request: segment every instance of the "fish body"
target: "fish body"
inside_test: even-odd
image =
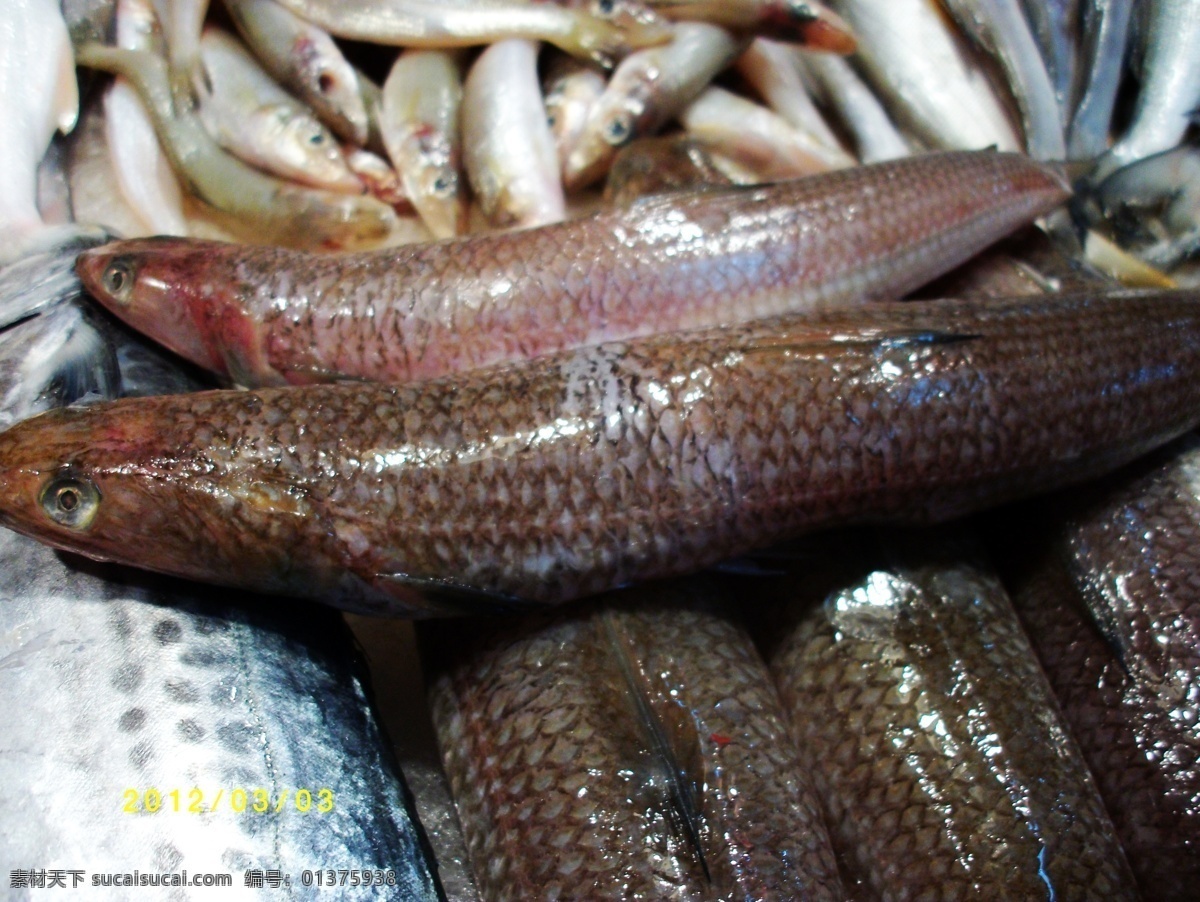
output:
[[[201,98],[200,115],[209,131],[225,149],[263,170],[303,184],[350,193],[362,193],[362,185],[350,170],[333,134],[319,121],[311,110],[294,99],[275,83],[242,45],[226,32],[214,27],[206,30],[200,42],[200,51],[207,75]]]
[[[1107,813],[999,579],[937,536],[920,535],[901,545],[892,538],[866,550],[851,538],[820,545],[790,589],[792,614],[772,627],[770,663],[790,718],[803,766],[813,774],[836,847],[852,877],[865,885],[868,897],[887,900],[990,898],[1023,899],[1138,899],[1137,889]]]
[[[1091,0],[1084,10],[1084,31],[1080,65],[1087,78],[1081,79],[1084,86],[1070,121],[1068,153],[1072,159],[1086,160],[1099,156],[1107,149],[1112,116],[1124,68],[1133,5],[1132,0]]]
[[[771,182],[801,177],[854,164],[854,159],[839,148],[832,148],[803,131],[794,127],[782,117],[768,109],[731,92],[715,86],[708,88],[680,113],[679,120],[688,135],[709,147],[713,152],[740,165],[744,170],[754,174],[756,182]]]
[[[1051,78],[1026,19],[1016,0],[993,0],[983,3],[966,0],[944,0],[963,32],[994,57],[1005,71],[1010,89],[1021,112],[1026,150],[1037,160],[1063,160],[1066,155],[1064,118]]]
[[[351,4],[321,0],[280,0],[287,9],[339,37],[412,47],[446,48],[489,44],[508,38],[547,41],[568,52],[609,66],[635,48],[662,43],[670,34],[661,23],[625,17],[618,23],[592,14],[590,10],[549,3],[530,3],[519,0],[380,0]]]
[[[563,169],[564,185],[571,190],[583,187],[603,177],[618,149],[636,138],[652,134],[702,92],[715,75],[728,66],[748,43],[747,39],[736,37],[726,29],[700,22],[685,22],[674,26],[670,43],[644,49],[628,56],[618,65],[604,91],[592,105],[575,142],[567,148]]]
[[[913,144],[899,130],[878,98],[846,60],[839,57],[814,55],[802,59],[801,64],[811,78],[820,97],[850,136],[858,156],[865,164],[909,156],[913,151]]]
[[[358,146],[363,146],[369,137],[369,119],[358,74],[329,35],[313,24],[295,15],[272,0],[226,0],[225,5],[238,31],[275,79],[311,107],[338,136]]]
[[[0,157],[4,160],[0,173],[0,264],[13,261],[38,248],[38,237],[45,229],[37,204],[37,168],[56,131],[69,132],[78,117],[78,96],[71,45],[58,0],[16,0],[7,4],[0,25]]]
[[[1017,150],[1022,144],[984,73],[964,51],[933,0],[839,0],[831,5],[850,25],[859,41],[858,59],[876,90],[884,97],[899,119],[932,147],[947,149],[967,149],[994,146],[1002,150]]]
[[[136,88],[125,78],[119,77],[105,90],[103,115],[109,159],[122,194],[140,221],[137,230],[122,232],[127,238],[142,235],[189,235],[182,191],[174,171],[158,139],[149,113]],[[121,0],[117,5],[116,31],[117,45],[126,49],[162,52],[161,30],[150,0]]]
[[[248,385],[326,380],[339,375],[394,380],[421,378],[597,342],[903,294],[1064,199],[1061,176],[1022,157],[984,153],[924,157],[751,189],[677,193],[539,229],[338,257],[165,240],[113,246],[81,258],[80,271],[90,291],[127,322],[186,357]]]
[[[741,33],[749,33],[777,40],[800,44],[811,50],[847,54],[853,53],[856,46],[854,34],[846,23],[824,4],[807,0],[646,0],[648,6],[671,18],[693,21],[707,21]]]
[[[844,523],[939,520],[1105,472],[1195,426],[1200,410],[1200,309],[1193,293],[1070,295],[1004,301],[891,303],[603,345],[406,386],[354,383],[131,400],[45,414],[0,434],[0,517],[7,526],[76,552],[188,577],[319,599],[370,612],[415,615],[568,600],[636,581],[694,570],[788,536]]]
[[[371,198],[297,185],[268,176],[224,152],[207,132],[196,113],[181,106],[173,99],[164,61],[148,52],[87,45],[76,50],[81,64],[123,75],[135,84],[150,113],[165,153],[192,193],[222,224],[249,240],[276,242],[311,248],[360,247],[381,243],[396,223],[393,209]]]
[[[381,102],[381,133],[386,149],[402,180],[406,193],[435,237],[448,238],[466,231],[467,219],[466,194],[460,183],[462,156],[460,117],[462,98],[462,77],[456,58],[448,51],[412,49],[404,52],[397,58],[383,86]]]
[[[171,899],[296,899],[304,868],[372,870],[372,885],[339,888],[338,898],[428,900],[439,898],[401,776],[385,752],[345,625],[322,609],[297,614],[295,605],[252,604],[166,580],[128,581],[115,572],[82,569],[26,538],[5,531],[0,537],[4,579],[0,589],[0,696],[8,712],[0,752],[6,816],[0,824],[0,854],[15,868],[26,862],[85,869],[88,879],[97,874],[231,874],[230,887],[175,887]],[[291,887],[249,889],[244,874],[253,869],[291,874]],[[12,888],[8,899],[36,899],[39,892]]]
[[[1148,20],[1145,29],[1142,83],[1132,123],[1128,130],[1098,163],[1094,179],[1100,180],[1117,169],[1148,156],[1173,148],[1184,135],[1200,102],[1200,66],[1195,65],[1195,48],[1200,45],[1200,5],[1190,0],[1153,0],[1145,5]]]
[[[472,65],[464,84],[462,106],[462,136],[466,171],[482,210],[492,224],[505,227],[526,228],[561,221],[565,216],[566,208],[558,157],[546,112],[537,71],[538,45],[530,40],[510,39],[491,44]]]
[[[433,663],[430,696],[440,744],[479,885],[488,901],[545,898],[658,900],[843,898],[831,847],[805,774],[798,768],[771,679],[745,631],[712,609],[718,595],[702,580],[695,579],[612,596],[604,603],[549,620],[532,618],[499,631],[493,622],[464,630],[460,623],[423,633],[423,654]]]
[[[1200,440],[1193,434],[1073,498],[1035,508],[1038,544],[1007,541],[1011,566],[1006,571],[1014,588],[1014,601],[1106,801],[1145,898],[1177,901],[1191,898],[1200,875],[1200,814],[1194,802],[1200,792],[1200,731],[1195,713],[1200,705],[1200,560]]]

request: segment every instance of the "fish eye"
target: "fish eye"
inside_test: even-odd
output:
[[[595,5],[596,15],[600,17],[607,17],[612,15],[616,9],[616,0],[597,0]]]
[[[58,476],[49,480],[43,488],[39,499],[43,511],[53,522],[70,529],[80,531],[87,529],[93,521],[98,511],[100,502],[100,494],[93,482],[74,476]]]
[[[440,198],[446,198],[452,196],[456,191],[456,180],[452,174],[442,173],[432,182],[432,191],[434,195]]]
[[[620,147],[631,139],[633,132],[633,124],[629,116],[625,114],[621,114],[609,121],[603,129],[603,137],[611,146]]]
[[[104,271],[101,278],[102,285],[106,292],[115,300],[122,303],[127,303],[131,294],[135,280],[135,271],[133,263],[127,258],[121,257],[113,260]]]

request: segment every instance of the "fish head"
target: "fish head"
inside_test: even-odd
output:
[[[245,362],[260,358],[258,333],[227,279],[211,279],[208,274],[226,269],[223,258],[234,245],[165,237],[113,242],[80,255],[75,268],[90,295],[132,328],[201,367],[250,385],[280,380],[269,378],[246,378],[255,367]]]
[[[53,410],[19,423],[0,434],[0,524],[57,549],[177,576],[214,581],[213,574],[254,573],[261,575],[257,585],[267,591],[287,591],[290,566],[280,546],[253,543],[246,532],[260,529],[264,511],[277,515],[289,503],[298,514],[306,501],[222,471],[220,464],[178,438],[182,433],[204,431],[194,423],[171,423],[157,407],[167,398],[140,398]]]

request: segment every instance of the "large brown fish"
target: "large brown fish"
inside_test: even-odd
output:
[[[879,546],[852,536],[839,537],[835,554],[815,553],[792,588],[793,610],[782,628],[777,623],[769,659],[791,719],[803,766],[812,773],[835,845],[848,874],[878,900],[959,899],[1136,900],[1134,880],[1096,788],[999,580],[965,555],[948,546],[945,536],[917,534]]]
[[[747,633],[710,608],[720,597],[706,581],[695,578],[606,597],[605,603],[548,619],[536,617],[503,631],[490,622],[479,624],[464,641],[462,624],[437,628],[423,647],[423,657],[439,660],[431,687],[432,712],[478,884],[487,901],[569,898],[576,900],[844,900],[830,841],[806,775],[800,771],[774,686]]]
[[[1146,898],[1174,902],[1195,898],[1200,884],[1200,438],[1193,434],[1153,457],[1128,468],[1073,503],[1057,499],[1052,509],[1032,515],[1033,521],[1050,523],[1049,536],[1038,552],[1023,548],[1015,554],[1026,565],[1013,567],[1014,600],[1100,788]]]
[[[546,602],[575,598],[638,580],[693,570],[774,540],[838,523],[945,519],[992,503],[1094,476],[1173,438],[1200,421],[1200,306],[1193,292],[1067,296],[1003,301],[892,303],[611,344],[405,386],[353,383],[143,399],[50,412],[0,434],[0,521],[56,546],[166,572],[382,612],[431,613],[420,591],[442,588],[477,606],[485,596]]]
[[[600,342],[903,295],[1065,199],[1065,183],[1057,172],[1016,155],[989,153],[934,155],[761,187],[671,194],[577,220],[536,229],[404,247],[369,254],[332,256],[176,239],[155,239],[115,244],[80,258],[79,271],[88,290],[128,323],[192,361],[249,386],[320,381],[346,376],[391,381],[423,378]]]

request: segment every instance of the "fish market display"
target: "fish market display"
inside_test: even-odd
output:
[[[1108,470],[1193,427],[1200,414],[1200,309],[1193,293],[1066,295],[987,302],[896,303],[613,343],[406,386],[351,383],[141,399],[45,414],[0,434],[0,520],[56,546],[166,572],[381,612],[416,614],[571,599],[638,580],[699,568],[789,535],[848,522],[943,519]]]
[[[813,775],[836,847],[852,879],[865,885],[867,897],[886,900],[939,898],[1072,899],[1138,899],[1137,890],[1106,811],[999,580],[938,537],[924,535],[874,544],[843,537],[834,556],[828,543],[810,554],[788,593],[794,608],[783,624],[772,624],[770,662],[791,720],[803,766]]]
[[[1070,724],[1094,773],[1146,899],[1179,900],[1193,898],[1200,873],[1200,731],[1197,715],[1200,696],[1200,442],[1194,433],[1160,453],[1121,472],[1088,493],[1050,506],[1034,519],[1050,527],[1035,534],[1040,541],[1008,542],[1014,599]]]
[[[383,613],[446,614],[537,605],[708,565],[739,572],[748,609],[773,566],[763,543],[838,523],[936,519],[1100,474],[1197,425],[1195,286],[1200,285],[1198,5],[1192,0],[829,0],[552,0],[7,0],[0,24],[0,466],[5,522],[90,555]],[[331,612],[246,597],[258,617],[210,607],[207,591],[43,551],[4,533],[0,595],[23,620],[0,656],[0,699],[49,713],[39,733],[19,713],[16,748],[96,781],[73,819],[41,771],[8,763],[2,797],[47,810],[33,837],[45,850],[70,845],[88,862],[130,840],[160,863],[258,860],[287,866],[328,846],[333,862],[408,855],[384,748],[425,742],[416,801],[445,880],[414,889],[477,902],[415,666],[411,629],[351,616],[384,693],[412,700],[378,738]],[[1187,525],[1125,499],[1121,515],[1139,540],[1089,537],[1088,568],[1123,575],[1118,615],[1078,617],[1063,662],[1085,657],[1086,712],[1104,689],[1115,706],[1075,724],[1086,736],[1121,735],[1137,761],[1092,754],[1100,787],[1126,791],[1116,820],[1147,898],[1187,896],[1196,880],[1182,771],[1133,793],[1152,761],[1183,760],[1198,711],[1172,644],[1188,627],[1122,556],[1134,544],[1166,550],[1149,566],[1158,581],[1189,568]],[[265,758],[286,773],[355,772],[361,820],[233,822],[221,830],[102,810],[130,767],[229,767],[223,722],[160,688],[201,668],[252,704]],[[664,730],[642,729],[657,820],[658,896],[788,898],[728,863],[780,861],[767,816],[708,818],[728,770],[700,779],[681,710],[650,690]],[[1062,832],[1058,813],[1000,849],[956,859],[957,876],[1017,856],[1027,863],[990,896],[1116,898],[1129,887],[1110,836],[1079,840],[1091,812]],[[604,665],[619,685],[662,680],[673,649],[631,626],[641,612],[564,612],[550,627],[484,626],[474,652],[522,659],[520,629],[573,629],[588,621],[629,653]],[[894,872],[931,873],[951,832],[923,833],[892,811],[837,861],[850,897],[904,896],[900,883],[850,867],[908,849]],[[153,238],[85,256],[81,275],[114,313],[249,392],[99,402],[122,394],[208,377],[139,341],[79,293],[78,252],[110,238]],[[690,602],[654,613],[670,643],[710,669],[731,635]],[[942,791],[941,810],[968,823],[985,797],[996,822],[1047,797],[996,780]],[[590,873],[603,834],[543,820],[550,837],[579,837],[575,858],[534,837],[566,895],[612,898],[562,875]],[[538,868],[506,853],[472,865],[490,894],[538,896],[523,876]],[[819,723],[842,751],[863,748],[897,699]],[[113,658],[145,664],[129,706],[162,716],[114,714]],[[1110,712],[1155,693],[1154,712],[1128,729]],[[766,182],[825,167],[842,171],[823,187]],[[993,652],[965,642],[942,655],[968,671]],[[129,616],[128,638],[91,614],[92,597]],[[1028,726],[1048,723],[1044,693],[1020,690]],[[644,847],[610,854],[613,873],[643,873]],[[344,700],[363,720],[312,707],[308,690]],[[634,722],[607,716],[590,743],[562,737],[584,751]],[[244,894],[307,898],[336,893],[295,884]],[[991,706],[984,680],[951,698],[972,710]],[[1106,295],[1109,278],[1178,293]],[[0,826],[0,858],[29,849],[24,836]],[[456,698],[480,697],[456,649]],[[521,48],[520,111],[505,56]],[[476,848],[520,833],[504,817]],[[954,302],[886,304],[912,291]],[[463,777],[462,799],[500,791]],[[890,799],[852,793],[826,810]],[[447,760],[493,766],[447,744]],[[67,586],[53,604],[27,586]],[[29,637],[69,632],[64,645],[28,643]],[[1038,639],[1058,639],[1064,607]],[[528,791],[504,802],[529,811]],[[1008,668],[1027,674],[1027,649]]]
[[[719,598],[702,578],[609,597],[607,603],[555,618],[527,621],[514,628],[479,622],[464,637],[461,623],[428,630],[422,654],[437,662],[431,684],[432,707],[445,761],[482,895],[488,900],[546,898],[658,900],[701,899],[844,899],[832,850],[805,773],[799,769],[769,674],[744,631],[719,614],[703,609]]]
[[[325,380],[343,376],[396,380],[426,377],[588,344],[904,294],[1063,200],[1065,189],[1059,174],[1014,154],[970,153],[916,158],[767,186],[665,195],[545,228],[396,248],[361,256],[308,255],[288,250],[156,240],[116,244],[81,258],[80,272],[90,291],[125,321],[191,360],[247,386]]]

